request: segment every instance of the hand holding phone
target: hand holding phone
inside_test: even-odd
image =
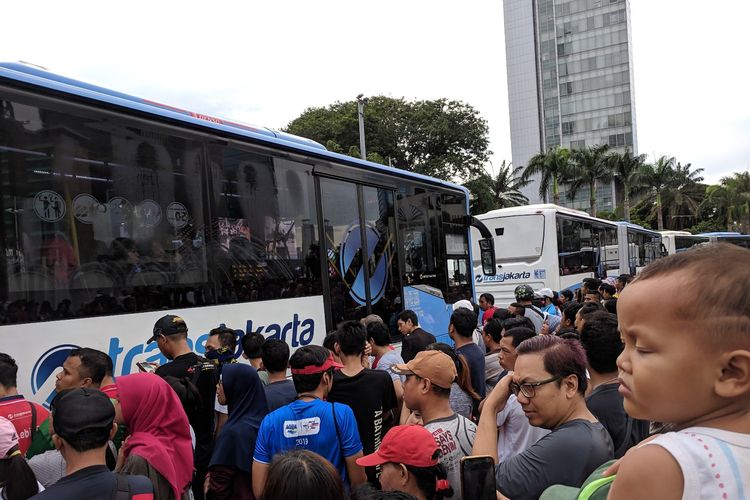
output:
[[[489,456],[467,456],[462,458],[460,463],[461,479],[461,492],[463,500],[497,500],[494,473],[494,460]]]
[[[159,366],[157,363],[143,362],[137,362],[136,364],[139,369],[141,372],[150,373],[154,373]]]

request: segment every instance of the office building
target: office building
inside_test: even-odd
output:
[[[524,166],[533,155],[559,145],[571,149],[607,144],[613,149],[621,151],[627,148],[637,153],[629,5],[628,0],[504,0],[504,14],[512,152],[513,165]],[[613,210],[616,205],[615,186],[614,182],[599,187],[597,202],[599,210]],[[563,187],[562,204],[577,208],[588,209],[588,189],[582,189],[572,201]],[[539,198],[539,179],[522,190],[532,203],[547,201]]]

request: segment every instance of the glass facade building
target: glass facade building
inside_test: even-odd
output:
[[[572,149],[606,144],[616,150],[629,149],[637,154],[629,7],[628,0],[504,0],[505,28],[512,152],[512,160],[515,165],[525,166],[530,158],[538,153],[560,145]],[[614,210],[616,203],[614,182],[599,186],[597,200],[598,210]],[[588,208],[588,189],[582,189],[572,201],[563,187],[560,204],[577,208]],[[523,190],[532,203],[540,202],[538,178]]]

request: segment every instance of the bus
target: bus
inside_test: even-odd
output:
[[[668,254],[670,255],[683,252],[692,248],[695,246],[709,243],[711,239],[707,236],[695,235],[686,231],[660,231],[662,237],[662,241]]]
[[[155,344],[146,344],[156,319],[169,312],[185,318],[191,347],[202,354],[209,330],[224,324],[242,335],[252,332],[285,340],[293,350],[307,344],[321,344],[327,332],[341,321],[378,313],[386,322],[405,307],[417,311],[425,330],[446,333],[451,303],[474,293],[468,228],[479,223],[468,215],[468,190],[455,184],[334,153],[311,140],[166,105],[81,82],[22,64],[0,63],[0,241],[4,250],[0,267],[0,351],[11,354],[19,364],[19,391],[45,402],[54,395],[54,375],[72,348],[83,345],[104,351],[113,359],[116,375],[132,373],[138,361],[165,362]],[[484,239],[481,245],[492,273],[492,239]]]
[[[699,236],[708,238],[710,242],[714,243],[719,242],[724,242],[733,244],[745,248],[750,249],[750,235],[738,233],[739,232],[708,232],[704,233],[700,233]]]
[[[647,264],[663,255],[660,234],[632,223],[610,221],[592,217],[584,212],[551,204],[539,204],[495,210],[475,217],[486,225],[494,239],[497,269],[494,277],[482,274],[478,261],[474,261],[476,293],[492,293],[498,306],[505,306],[515,301],[514,290],[519,284],[527,284],[536,290],[547,287],[554,290],[577,289],[585,277],[605,278],[625,273],[636,274]],[[472,228],[472,239],[477,241],[480,235]]]

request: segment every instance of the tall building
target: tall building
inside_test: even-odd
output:
[[[637,154],[629,5],[628,0],[504,0],[504,14],[512,154],[513,165],[525,166],[530,158],[538,153],[560,145],[573,149],[605,144],[621,152],[626,147]],[[615,182],[599,187],[597,198],[598,210],[613,210],[615,206]],[[564,188],[560,203],[577,208],[588,208],[588,189],[582,189],[572,201]],[[532,203],[543,202],[539,196],[539,178],[522,190]]]

